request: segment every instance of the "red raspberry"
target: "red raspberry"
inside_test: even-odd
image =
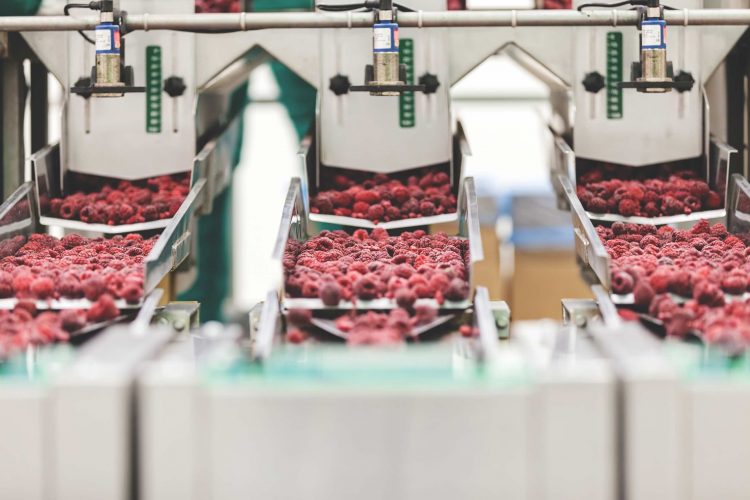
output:
[[[302,331],[298,329],[293,329],[288,331],[286,335],[286,342],[293,344],[299,344],[303,343],[306,339],[306,335]]]
[[[85,298],[91,301],[95,301],[107,291],[107,286],[104,280],[99,276],[93,276],[82,283],[82,288]]]
[[[302,327],[309,325],[311,321],[312,317],[312,311],[304,309],[289,309],[287,313],[287,318],[290,323],[297,326]]]
[[[32,274],[28,272],[22,272],[14,276],[12,284],[13,284],[13,288],[16,295],[19,296],[23,295],[29,292],[31,284],[34,278]]]
[[[459,333],[464,337],[473,337],[474,335],[474,329],[472,326],[468,325],[461,325],[459,328]]]
[[[360,192],[355,195],[355,201],[359,202],[363,202],[368,204],[372,204],[376,203],[380,201],[380,195],[376,191],[370,190],[365,190]]]
[[[406,289],[401,289],[396,292],[395,297],[396,302],[399,307],[404,309],[411,310],[416,302],[417,298],[416,294],[412,290]]]
[[[79,311],[73,310],[62,310],[59,316],[60,322],[63,329],[70,333],[73,333],[83,328],[86,323],[85,315]]]
[[[360,201],[353,203],[353,207],[352,209],[353,213],[357,213],[365,215],[369,212],[370,205],[364,202]]]
[[[381,221],[385,215],[385,211],[382,205],[377,204],[369,207],[367,211],[367,218],[372,221],[377,222]]]
[[[605,213],[607,210],[607,202],[603,199],[599,197],[594,197],[591,201],[589,205],[589,211],[596,213]]]
[[[721,208],[723,204],[721,197],[716,193],[712,191],[706,196],[705,205],[706,209],[713,210]]]
[[[634,281],[633,277],[625,271],[619,271],[612,274],[611,279],[611,284],[613,292],[617,294],[627,294],[633,292]]]
[[[4,271],[0,271],[0,298],[8,298],[13,296],[14,289],[13,288],[13,278],[11,274]]]
[[[618,209],[620,214],[624,216],[633,216],[638,214],[639,210],[639,204],[635,200],[628,198],[624,198],[619,202]]]
[[[333,192],[331,195],[331,199],[335,208],[351,208],[354,202],[354,197],[348,193],[344,192]]]
[[[66,201],[60,207],[60,217],[64,219],[72,219],[76,217],[79,212],[79,208],[76,202]]]
[[[691,325],[694,318],[692,313],[685,309],[677,309],[672,314],[670,319],[665,323],[667,336],[683,338],[691,329]]]
[[[30,285],[30,291],[36,298],[41,299],[45,299],[50,298],[54,295],[55,287],[55,282],[50,278],[44,277],[40,277],[32,281]]]
[[[324,305],[329,306],[336,306],[340,303],[341,297],[341,289],[337,282],[331,281],[327,281],[321,286],[319,295]]]
[[[130,284],[123,287],[120,293],[120,297],[130,304],[135,304],[139,303],[144,294],[143,289],[141,286]]]
[[[432,216],[435,212],[435,205],[432,203],[428,201],[422,201],[419,206],[420,211],[423,216]]]
[[[672,276],[670,280],[669,289],[672,293],[686,297],[690,297],[692,295],[693,289],[692,277],[689,271],[683,270],[677,270]]]
[[[370,278],[366,276],[361,278],[354,283],[354,292],[360,300],[371,300],[377,298],[378,295],[377,284]]]
[[[654,292],[658,294],[662,294],[667,292],[671,281],[671,278],[673,271],[667,268],[658,268],[649,276],[649,283]]]
[[[87,319],[94,323],[106,322],[116,318],[120,315],[120,311],[116,306],[114,300],[110,294],[102,294],[96,301],[87,312]]]
[[[705,281],[700,281],[694,286],[693,297],[699,304],[703,304],[711,306],[720,306],[724,304],[724,294],[718,286],[712,283]]]
[[[415,323],[418,325],[422,325],[430,323],[437,318],[437,309],[428,305],[417,305],[415,308]]]
[[[637,281],[633,292],[634,294],[634,301],[635,305],[644,308],[648,308],[655,295],[655,291],[649,284],[645,279],[641,279]]]
[[[459,278],[454,278],[444,292],[444,296],[446,300],[453,301],[461,301],[467,299],[469,292],[469,284],[465,281]]]

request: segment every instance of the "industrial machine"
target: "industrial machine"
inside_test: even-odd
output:
[[[638,168],[660,162],[693,161],[725,201],[719,211],[656,221],[688,224],[700,217],[722,218],[733,234],[747,234],[750,188],[733,159],[736,151],[712,136],[705,84],[750,22],[750,11],[705,9],[709,2],[689,1],[681,11],[663,10],[657,1],[640,2],[638,10],[596,9],[574,2],[584,12],[524,10],[452,12],[443,0],[369,1],[352,6],[341,0],[316,1],[317,13],[195,15],[192,0],[122,0],[96,2],[65,17],[0,19],[0,30],[20,30],[31,48],[65,89],[61,142],[30,155],[31,177],[0,208],[0,244],[41,231],[124,239],[132,233],[154,235],[154,244],[136,259],[143,277],[143,299],[118,301],[122,325],[72,333],[69,344],[31,345],[0,360],[0,421],[14,431],[0,441],[0,497],[33,499],[232,498],[253,493],[261,497],[414,498],[743,498],[747,489],[745,357],[713,347],[658,340],[642,326],[621,320],[616,307],[631,304],[634,297],[611,294],[610,259],[593,226],[621,219],[586,212],[575,190],[578,161],[615,162],[619,168]],[[483,259],[474,180],[464,169],[467,141],[451,114],[449,88],[480,63],[502,49],[554,86],[554,182],[572,212],[579,260],[593,278],[595,301],[563,299],[563,322],[510,323],[510,311],[476,284],[475,264]],[[414,227],[454,220],[470,290],[462,300],[419,296],[419,305],[435,309],[439,322],[390,346],[347,346],[335,319],[359,312],[391,312],[400,305],[396,297],[352,297],[330,304],[322,298],[293,296],[286,287],[284,250],[323,235],[317,221],[373,229],[374,221],[312,212],[314,198],[332,171],[403,176],[427,167],[448,173],[457,212],[400,219],[379,226],[414,233]],[[247,314],[247,328],[214,324],[197,327],[196,304],[170,304],[170,276],[187,258],[193,246],[192,225],[229,181],[230,159],[239,127],[229,100],[251,70],[271,54],[318,89],[318,117],[300,152],[304,177],[291,179],[273,258],[279,277],[263,303]],[[187,172],[190,176],[188,192],[173,216],[147,222],[108,224],[57,218],[46,211],[51,199],[74,191],[80,174],[128,180]],[[93,300],[34,296],[33,310],[90,309]],[[299,309],[309,315],[309,337],[291,337]],[[0,298],[0,309],[31,307],[27,296]]]

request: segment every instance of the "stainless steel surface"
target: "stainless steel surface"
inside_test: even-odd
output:
[[[268,358],[270,356],[273,346],[275,340],[280,333],[282,328],[282,317],[279,302],[279,297],[276,291],[270,291],[267,295],[261,313],[260,322],[254,342],[252,350],[254,359],[261,360]]]
[[[311,13],[292,12],[284,13],[196,14],[127,14],[124,24],[127,31],[144,30],[163,30],[240,31],[263,29],[328,28],[371,28],[374,21],[372,13]],[[423,12],[416,13],[399,13],[398,22],[401,27],[521,27],[526,26],[543,27],[566,26],[636,26],[641,16],[633,11],[618,12],[608,9],[598,9],[582,12],[563,10],[526,10]],[[84,17],[44,16],[36,17],[21,16],[0,18],[0,31],[60,31],[93,30],[98,23],[98,19],[90,16]],[[737,25],[750,25],[750,9],[686,9],[665,12],[664,17],[668,25],[728,26]]]
[[[153,290],[166,275],[177,268],[187,256],[190,250],[191,232],[195,212],[198,211],[203,202],[204,190],[206,183],[206,179],[201,179],[196,182],[178,211],[162,233],[144,262],[145,268],[144,292],[148,293]]]
[[[474,313],[476,325],[479,330],[480,358],[486,362],[492,363],[497,359],[499,347],[498,342],[499,334],[489,298],[489,293],[486,287],[477,287],[474,297]]]
[[[33,186],[32,182],[26,182],[14,191],[0,206],[0,218],[3,222],[0,226],[0,238],[4,239],[21,234],[28,234],[35,231],[37,227]]]
[[[163,289],[155,289],[144,298],[142,305],[135,319],[131,324],[131,328],[146,330],[150,324],[153,318],[154,318],[155,312],[164,293]]]
[[[558,176],[559,181],[567,197],[568,203],[571,209],[571,213],[574,230],[576,252],[579,262],[591,269],[600,282],[606,289],[610,289],[610,257],[608,253],[597,234],[592,223],[577,197],[571,181],[566,176]]]
[[[607,326],[614,327],[619,326],[622,322],[615,306],[611,299],[607,290],[600,285],[593,285],[591,288],[600,312],[602,319]]]

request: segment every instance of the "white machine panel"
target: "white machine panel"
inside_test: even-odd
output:
[[[437,75],[440,82],[437,92],[432,94],[414,93],[414,127],[401,127],[399,97],[370,96],[367,92],[352,92],[337,97],[329,88],[329,79],[338,74],[347,75],[353,85],[363,85],[365,65],[372,64],[372,29],[350,29],[322,30],[320,43],[321,65],[319,107],[320,162],[326,166],[389,173],[451,161],[452,141],[452,130],[449,94],[450,81],[447,40],[445,29],[418,30],[401,28],[400,33],[401,47],[405,40],[413,40],[414,60],[414,84],[426,72]],[[426,10],[445,10],[445,0],[408,0],[401,3],[411,8]],[[351,3],[338,0],[331,2],[327,1],[319,3]]]

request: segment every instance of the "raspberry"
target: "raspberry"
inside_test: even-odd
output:
[[[131,284],[123,287],[120,293],[120,297],[130,304],[138,304],[143,296],[143,288],[140,286]]]
[[[699,304],[703,304],[711,306],[719,306],[724,304],[724,294],[718,286],[712,283],[705,281],[699,281],[695,286],[693,292],[693,297]]]
[[[649,283],[651,287],[655,293],[660,294],[666,293],[669,289],[670,281],[671,283],[672,270],[665,268],[657,268],[649,277]]]
[[[358,202],[363,202],[368,204],[372,204],[376,203],[380,201],[380,195],[376,191],[370,190],[366,190],[360,192],[356,194],[355,199]]]
[[[419,206],[422,215],[426,216],[430,216],[434,214],[435,210],[435,205],[432,203],[428,201],[422,201]]]
[[[399,307],[404,309],[411,310],[416,302],[417,298],[416,294],[412,291],[408,289],[402,289],[397,291],[395,297],[396,302]]]
[[[683,270],[678,270],[671,276],[669,287],[669,291],[678,295],[688,297],[692,295],[693,289],[692,277],[689,271]]]
[[[289,309],[287,313],[287,318],[289,322],[296,326],[303,327],[309,325],[311,321],[312,317],[312,311],[304,309],[298,309]]]
[[[369,211],[370,205],[364,202],[360,201],[353,203],[353,207],[352,209],[353,213],[364,214],[366,215]]]
[[[589,205],[589,211],[596,213],[605,213],[607,210],[607,202],[599,197],[594,197],[591,201]]]
[[[106,292],[107,288],[105,281],[101,277],[97,276],[93,276],[82,283],[82,287],[83,293],[86,299],[93,301],[97,300],[100,296]]]
[[[646,280],[640,279],[642,280],[638,280],[633,291],[634,295],[634,304],[642,308],[648,308],[655,295],[655,291],[649,284]]]
[[[468,325],[461,325],[459,328],[459,333],[464,337],[470,337],[474,336],[474,329],[472,326]]]
[[[705,204],[706,209],[713,210],[721,208],[723,204],[721,198],[718,194],[714,192],[710,192],[706,197]]]
[[[31,284],[33,280],[33,275],[28,272],[22,272],[15,276],[12,283],[14,291],[16,295],[22,295],[28,293],[30,289]]]
[[[634,280],[632,276],[626,272],[622,271],[619,271],[612,274],[611,280],[612,290],[617,294],[627,294],[633,292]]]
[[[666,323],[666,332],[668,336],[683,338],[691,329],[691,324],[693,320],[693,315],[691,312],[684,309],[679,309],[674,312],[671,317]]]
[[[385,215],[385,211],[382,205],[379,204],[375,205],[371,205],[367,211],[367,218],[372,221],[377,222],[383,219],[384,215]]]
[[[469,291],[469,284],[465,281],[459,278],[454,278],[444,292],[444,296],[446,300],[453,301],[460,301],[464,300],[468,297]]]
[[[417,305],[415,308],[415,317],[417,325],[422,325],[430,323],[434,321],[437,317],[437,309],[428,305]]]
[[[70,333],[73,333],[83,328],[86,323],[85,315],[78,311],[74,310],[65,310],[60,313],[59,318],[63,329]]]
[[[30,286],[30,290],[33,295],[39,299],[45,299],[50,298],[54,295],[55,287],[55,282],[51,278],[41,277],[31,282]]]
[[[321,286],[319,294],[322,301],[324,305],[329,306],[337,306],[341,299],[341,289],[337,282],[330,281],[326,282]]]
[[[331,193],[331,200],[335,208],[349,208],[353,205],[354,201],[354,197],[348,193],[335,191]]]
[[[633,216],[638,214],[639,210],[639,204],[635,200],[628,198],[624,198],[619,202],[618,209],[620,214],[624,216]]]
[[[727,293],[737,295],[743,294],[746,290],[748,281],[746,276],[738,275],[729,275],[722,280],[721,284],[721,288]]]
[[[114,300],[110,294],[102,294],[96,301],[87,312],[87,319],[94,323],[106,322],[116,318],[120,315],[120,311],[116,306]]]
[[[377,298],[378,295],[376,283],[370,278],[366,277],[362,277],[354,283],[354,292],[360,300],[371,300]]]
[[[286,335],[286,342],[293,344],[300,344],[304,342],[306,338],[305,334],[301,330],[297,329],[293,329],[288,331]]]

